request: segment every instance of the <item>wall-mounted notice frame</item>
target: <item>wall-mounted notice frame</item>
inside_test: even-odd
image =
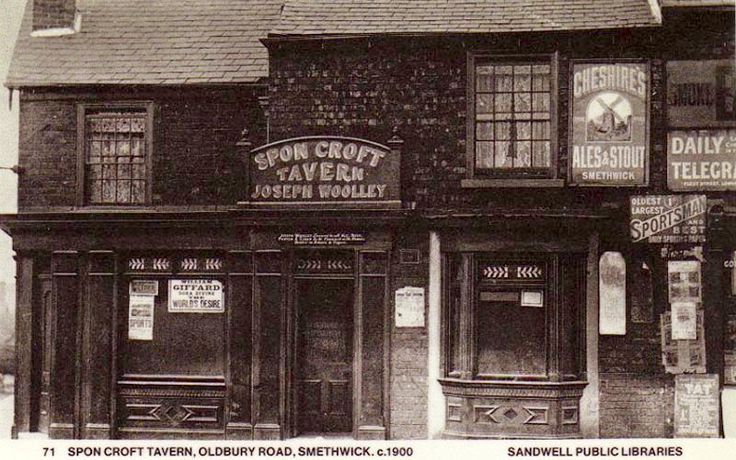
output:
[[[663,313],[660,318],[660,329],[662,340],[662,356],[663,364],[666,372],[672,374],[695,373],[706,373],[706,361],[704,333],[703,309],[697,311],[697,340],[673,340],[672,335],[671,312]]]
[[[701,290],[701,263],[698,261],[668,261],[668,282],[669,302],[673,304],[677,302],[693,302],[697,303],[701,302],[702,297]]]
[[[672,340],[697,340],[697,304],[693,302],[676,302],[671,304],[671,308],[672,314],[671,318],[672,328]]]
[[[572,79],[570,129],[571,158],[569,176],[571,185],[598,186],[640,186],[648,184],[649,142],[649,107],[650,79],[649,64],[645,62],[632,62],[610,61],[606,62],[574,62],[572,68]]]
[[[421,287],[404,287],[396,290],[395,295],[395,327],[425,327],[425,290]]]
[[[626,335],[626,264],[622,255],[617,252],[606,252],[600,257],[599,264],[599,334],[604,335]]]

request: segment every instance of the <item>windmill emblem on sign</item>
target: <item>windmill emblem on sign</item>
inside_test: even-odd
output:
[[[589,103],[586,113],[586,124],[587,140],[595,142],[608,142],[631,141],[632,131],[632,109],[631,104],[627,98],[621,94],[616,92],[605,92],[593,97]]]

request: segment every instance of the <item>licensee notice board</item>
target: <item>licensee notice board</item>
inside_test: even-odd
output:
[[[168,312],[175,313],[220,313],[224,312],[224,294],[223,285],[219,280],[205,279],[170,279],[169,285]]]
[[[719,379],[717,374],[703,374],[701,375],[676,375],[675,380],[675,437],[719,437],[720,429]]]

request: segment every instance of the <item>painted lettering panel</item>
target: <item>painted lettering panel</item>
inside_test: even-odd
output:
[[[400,201],[399,176],[400,155],[385,146],[365,140],[331,136],[288,139],[257,148],[251,152],[249,170],[249,203],[329,203],[340,202],[347,203],[396,202]]]
[[[681,130],[668,132],[668,149],[667,153],[668,173],[668,187],[675,191],[711,191],[736,190],[736,129],[722,130]]]
[[[648,105],[650,88],[649,67],[647,63],[574,63],[573,68],[573,78],[570,155],[570,183],[576,185],[601,186],[633,186],[646,185],[648,180],[647,172],[649,153],[648,131],[649,127],[649,112]]]

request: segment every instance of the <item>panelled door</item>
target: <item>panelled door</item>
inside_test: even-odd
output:
[[[326,279],[312,278],[296,280],[297,332],[297,426],[300,434],[350,432],[352,428],[353,308],[353,279]]]

